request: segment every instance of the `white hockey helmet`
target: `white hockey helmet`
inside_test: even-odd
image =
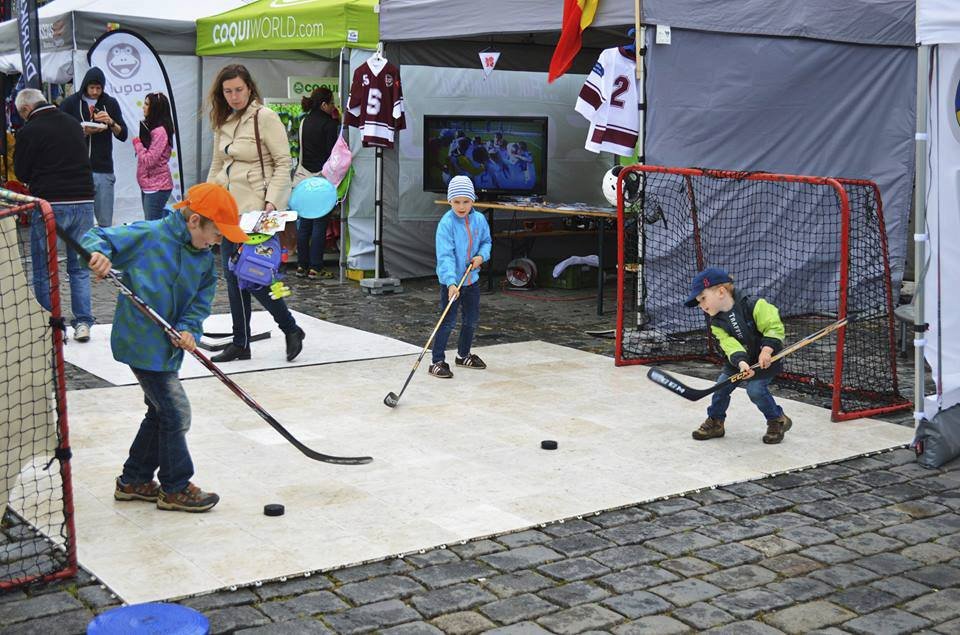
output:
[[[624,166],[617,165],[606,172],[603,178],[601,187],[603,195],[610,205],[617,206],[617,182],[619,174]],[[624,180],[624,202],[627,204],[633,204],[639,197],[639,190],[640,180],[639,173],[635,172],[629,172]]]

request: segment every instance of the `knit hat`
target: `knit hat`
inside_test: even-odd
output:
[[[472,201],[476,201],[476,195],[473,182],[469,177],[463,175],[459,175],[453,177],[450,181],[448,187],[447,200],[450,201],[457,197],[464,197],[468,198]]]
[[[249,237],[239,226],[238,206],[233,196],[222,186],[211,183],[200,183],[189,188],[184,199],[172,206],[177,209],[187,207],[194,212],[213,221],[225,238],[236,243],[245,243]]]

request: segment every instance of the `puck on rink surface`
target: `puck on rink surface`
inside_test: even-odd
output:
[[[557,441],[553,440],[543,440],[540,445],[542,449],[547,450],[555,450],[559,447]]]
[[[264,515],[269,516],[281,516],[284,514],[285,510],[284,506],[281,504],[268,504],[264,506]]]

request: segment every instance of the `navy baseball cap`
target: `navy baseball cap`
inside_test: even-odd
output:
[[[691,282],[691,291],[685,303],[686,307],[694,307],[698,305],[697,296],[708,288],[720,284],[734,282],[730,276],[724,269],[717,267],[708,267],[696,275]]]

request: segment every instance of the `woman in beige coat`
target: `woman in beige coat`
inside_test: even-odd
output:
[[[214,81],[209,95],[211,127],[214,133],[213,156],[207,181],[226,187],[235,198],[241,213],[248,211],[286,209],[291,187],[291,159],[286,131],[277,114],[261,104],[258,90],[248,70],[243,65],[235,64],[222,68]],[[250,334],[251,294],[269,311],[286,338],[286,359],[291,362],[301,351],[304,335],[284,301],[271,299],[267,287],[254,291],[240,290],[236,277],[229,269],[228,262],[239,246],[225,239],[220,246],[232,318],[233,341],[223,352],[211,359],[215,362],[250,359]]]

